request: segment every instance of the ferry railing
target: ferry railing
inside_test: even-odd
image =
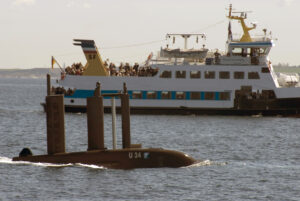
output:
[[[272,39],[272,35],[268,34],[265,35],[261,34],[254,34],[256,35],[251,35],[252,42],[260,42],[265,41],[270,42]],[[232,40],[230,41],[235,42],[240,42],[240,40],[242,36],[243,35],[238,34],[234,34]]]

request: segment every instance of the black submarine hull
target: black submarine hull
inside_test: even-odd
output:
[[[197,161],[191,157],[181,152],[170,150],[166,150],[158,148],[151,148],[147,149],[137,148],[131,148],[129,149],[105,150],[95,150],[82,152],[60,153],[53,154],[49,155],[25,156],[17,157],[13,158],[13,161],[23,161],[44,163],[67,164],[71,163],[72,164],[78,163],[85,164],[89,164],[101,166],[108,168],[119,169],[147,168],[155,168],[166,167],[175,168],[189,166],[196,163]]]
[[[123,93],[105,94],[105,96],[113,97],[119,97],[121,101],[122,143],[122,149],[116,149],[116,143],[112,143],[114,148],[110,150],[105,147],[104,128],[104,114],[103,99],[104,95],[100,94],[101,83],[97,82],[93,97],[87,97],[87,114],[88,146],[87,151],[66,153],[65,144],[65,123],[64,119],[65,111],[63,95],[51,95],[50,75],[47,75],[46,115],[47,129],[47,155],[40,155],[34,156],[29,148],[25,148],[20,152],[19,157],[13,158],[13,161],[24,161],[42,163],[67,164],[74,164],[78,163],[102,166],[108,168],[120,169],[149,168],[171,167],[175,168],[189,166],[197,162],[195,159],[181,152],[170,150],[166,150],[159,148],[142,148],[141,144],[131,144],[130,119],[129,95],[127,91],[126,83],[123,84]],[[113,111],[113,122],[115,122],[115,114]]]

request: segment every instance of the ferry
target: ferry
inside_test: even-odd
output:
[[[64,94],[65,112],[86,112],[86,98],[92,96],[97,82],[101,82],[101,93],[117,93],[121,86],[126,83],[130,97],[131,113],[140,114],[193,114],[216,115],[276,115],[291,116],[300,114],[300,86],[298,74],[276,74],[268,55],[275,44],[271,35],[264,29],[261,36],[251,36],[250,31],[256,29],[256,23],[251,26],[246,24],[247,12],[234,12],[230,4],[227,18],[229,19],[228,34],[225,51],[209,51],[204,45],[197,48],[188,48],[188,40],[192,38],[201,39],[205,39],[205,34],[167,34],[167,38],[173,42],[179,37],[184,40],[184,47],[175,49],[168,45],[160,50],[159,54],[154,58],[153,54],[149,55],[146,62],[142,65],[135,64],[133,67],[126,64],[117,68],[112,64],[108,64],[102,60],[98,49],[93,40],[74,39],[74,45],[81,46],[87,61],[86,65],[77,64],[63,70],[61,78],[52,89],[52,93]],[[233,37],[231,26],[236,21],[242,26],[243,35],[237,38]],[[105,111],[109,111],[110,101],[108,97],[104,102]],[[116,106],[120,108],[120,101],[116,99]]]

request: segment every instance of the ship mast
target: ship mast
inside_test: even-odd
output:
[[[250,31],[256,28],[256,24],[253,24],[253,27],[248,27],[245,22],[245,19],[247,19],[247,13],[250,11],[238,12],[232,12],[232,4],[230,4],[229,9],[229,15],[227,17],[231,20],[238,20],[241,24],[243,31],[244,32],[242,38],[241,36],[240,42],[252,42],[252,39],[249,33],[249,31]],[[232,13],[240,13],[240,16],[233,16]]]

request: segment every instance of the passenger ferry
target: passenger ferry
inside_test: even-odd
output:
[[[60,80],[57,81],[57,86],[52,89],[54,93],[64,93],[66,112],[86,112],[86,97],[92,96],[97,82],[101,82],[101,93],[115,93],[126,83],[130,97],[131,113],[150,114],[195,114],[240,115],[296,115],[300,113],[300,93],[299,74],[287,75],[275,73],[268,55],[275,42],[265,28],[261,37],[252,37],[249,32],[257,27],[254,23],[252,27],[246,26],[247,12],[233,12],[230,4],[228,16],[229,21],[228,32],[228,38],[225,52],[210,52],[203,46],[197,49],[188,49],[187,40],[193,37],[197,40],[205,38],[205,34],[167,34],[167,38],[174,41],[177,36],[184,38],[184,47],[180,49],[173,49],[168,46],[160,49],[160,53],[155,59],[151,53],[144,65],[131,67],[127,65],[121,66],[118,71],[113,65],[108,65],[102,61],[98,50],[93,40],[85,40],[75,39],[74,45],[81,46],[87,60],[86,66],[75,65],[75,69],[65,69]],[[242,38],[234,39],[231,29],[231,22],[239,22],[243,30]],[[104,99],[105,112],[109,110],[110,99]],[[118,99],[115,105],[120,106]]]

